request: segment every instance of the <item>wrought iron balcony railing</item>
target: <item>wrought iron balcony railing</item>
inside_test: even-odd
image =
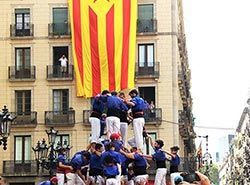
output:
[[[136,78],[159,78],[160,64],[159,62],[155,62],[153,63],[151,64],[153,65],[150,65],[146,63],[136,63],[135,72]]]
[[[35,80],[36,76],[36,67],[34,66],[9,66],[9,80],[14,81],[20,81],[18,80],[24,81],[29,80],[27,81],[33,80],[31,81]]]
[[[71,32],[70,34],[70,24],[68,23],[52,23],[48,24],[48,34],[50,37],[59,36],[70,36]]]
[[[73,64],[72,66],[71,64],[67,66],[66,71],[63,71],[61,66],[59,65],[48,65],[47,68],[47,80],[73,80],[73,72],[74,74],[73,68]]]
[[[37,112],[31,111],[33,112],[11,112],[12,115],[16,116],[16,119],[12,122],[12,126],[36,126],[37,124]]]
[[[28,23],[28,25],[27,23],[23,29],[22,24],[20,29],[18,25],[17,27],[17,24],[11,24],[10,27],[10,35],[12,38],[15,37],[33,37],[34,35],[34,24]]]
[[[69,110],[67,111],[45,111],[45,124],[49,126],[57,126],[55,125],[62,126],[74,126],[75,122],[75,111],[73,110]]]
[[[5,177],[9,177],[26,176],[36,176],[38,175],[37,170],[37,161],[33,160],[25,161],[20,161],[11,160],[7,161],[3,161],[3,172],[2,176]]]
[[[157,32],[157,20],[155,19],[138,19],[137,22],[137,32],[138,34],[143,33],[151,33],[156,34]]]

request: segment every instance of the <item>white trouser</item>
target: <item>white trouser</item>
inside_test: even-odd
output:
[[[97,176],[90,176],[89,179],[92,185],[93,184],[100,185],[104,185],[105,183],[105,181],[103,177],[99,175]]]
[[[67,185],[85,185],[84,181],[75,173],[68,173],[66,174],[67,180]]]
[[[99,119],[95,117],[91,117],[90,116],[89,121],[91,125],[91,140],[98,141],[98,140],[100,136],[100,128],[101,130],[100,126],[101,127],[100,123],[100,119]]]
[[[126,148],[127,135],[128,123],[124,122],[120,122],[120,130],[123,143]]]
[[[150,176],[147,175],[139,175],[135,177],[135,181],[134,179],[136,185],[146,185],[148,181],[148,177]]]
[[[65,177],[63,173],[56,173],[56,176],[58,181],[58,185],[64,185],[64,179],[65,181],[64,177]]]
[[[120,129],[120,119],[118,117],[114,116],[110,116],[106,118],[106,122],[107,134],[108,139],[112,133],[119,133]]]
[[[134,146],[138,148],[139,149],[143,149],[143,127],[145,123],[145,119],[143,117],[141,118],[135,118],[133,121],[133,127],[134,137],[129,140],[128,142],[130,146],[134,147]]]
[[[118,179],[112,178],[110,178],[106,180],[106,185],[120,185],[117,180]]]
[[[134,185],[134,180],[129,180],[128,182],[127,180],[127,185]]]
[[[154,185],[166,185],[166,179],[167,169],[165,168],[158,168],[156,172],[155,181],[154,180]]]

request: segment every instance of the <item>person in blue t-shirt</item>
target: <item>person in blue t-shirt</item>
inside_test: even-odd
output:
[[[82,171],[82,167],[83,167],[89,164],[90,157],[90,153],[86,151],[79,151],[81,152],[77,152],[72,158],[70,163],[73,168],[73,173],[68,173],[67,176],[68,181],[67,182],[68,185],[79,185],[86,184],[86,179]]]
[[[122,150],[119,151],[127,157],[127,158],[132,159],[134,165],[133,169],[135,177],[135,183],[141,185],[145,185],[147,183],[148,179],[148,175],[146,171],[147,167],[147,162],[145,158],[143,157],[141,152],[136,148],[138,147],[133,147],[131,151],[131,153],[126,152]]]
[[[120,112],[123,111],[128,111],[128,108],[124,103],[117,95],[118,95],[117,92],[113,92],[110,94],[112,95],[107,97],[107,101],[106,105],[107,111],[106,125],[107,131],[107,138],[109,138],[112,133],[116,133],[120,132]]]
[[[178,167],[180,163],[180,157],[178,155],[179,148],[178,146],[174,146],[170,148],[171,152],[166,152],[167,154],[171,156],[170,167],[170,173],[173,173],[178,172]]]
[[[89,175],[89,181],[93,184],[104,184],[104,180],[102,176],[103,174],[103,168],[102,164],[101,155],[103,152],[103,145],[99,143],[96,143],[95,148],[95,150],[92,150],[90,161],[89,168],[90,166]]]
[[[154,144],[150,135],[147,135],[148,139],[149,138],[151,145],[153,148],[155,152],[153,155],[142,155],[145,157],[150,160],[152,160],[156,162],[156,173],[155,180],[154,184],[157,185],[166,185],[166,173],[167,175],[166,160],[167,160],[165,152],[162,149],[162,148],[164,145],[164,144],[163,140],[155,140]]]
[[[57,177],[52,177],[50,180],[41,182],[41,183],[38,184],[40,185],[57,185],[58,184],[58,180]]]
[[[145,122],[144,115],[144,111],[148,108],[148,104],[145,101],[145,100],[140,97],[138,91],[135,89],[134,89],[129,92],[129,94],[132,99],[129,103],[128,100],[126,103],[132,107],[133,121],[133,127],[134,137],[130,139],[129,140],[128,142],[131,147],[137,147],[137,148],[142,150],[143,148],[143,129]]]

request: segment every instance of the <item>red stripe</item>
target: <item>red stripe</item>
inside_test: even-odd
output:
[[[98,44],[98,23],[97,16],[93,10],[89,7],[89,17],[90,35],[90,40],[91,54],[92,72],[92,95],[94,96],[100,93],[101,91],[101,84],[100,65],[99,53]]]
[[[81,21],[80,4],[80,0],[74,0],[73,2],[72,0],[73,6],[73,11],[72,9],[73,15],[73,24],[74,30],[75,50],[78,66],[79,71],[81,79],[81,83],[83,84],[83,75],[84,71],[83,67],[82,52],[82,46],[81,25]]]
[[[114,91],[116,89],[115,84],[115,72],[114,55],[114,7],[113,5],[107,14],[106,17],[106,41],[107,53],[108,61],[109,79],[109,89],[110,91]]]
[[[130,12],[131,14],[130,5],[130,0],[123,0],[123,49],[122,53],[121,78],[121,89],[125,89],[127,88],[128,80],[128,67],[129,49],[129,44],[130,26]]]

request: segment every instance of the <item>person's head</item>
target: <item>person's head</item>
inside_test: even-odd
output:
[[[96,140],[91,140],[91,142],[90,143],[92,148],[95,148],[95,146],[97,142]]]
[[[179,175],[175,177],[174,180],[175,185],[176,185],[180,184],[183,180],[183,177]]]
[[[65,55],[62,55],[62,58],[65,58]]]
[[[55,176],[51,178],[50,181],[53,185],[57,185],[58,183],[58,181],[57,176],[56,178]]]
[[[117,96],[118,94],[116,91],[112,91],[111,94],[113,96]]]
[[[104,150],[103,147],[103,145],[99,143],[96,143],[95,148],[96,151],[101,152]]]
[[[102,95],[106,95],[110,93],[108,90],[103,90],[101,94]]]
[[[138,91],[136,89],[132,89],[129,93],[129,94],[132,98],[137,96],[138,95]]]
[[[136,147],[132,147],[131,150],[131,152],[137,152],[138,150],[138,148]]]
[[[120,138],[120,134],[118,133],[114,133],[110,135],[111,142],[112,141],[121,139]]]
[[[115,150],[115,147],[113,143],[111,142],[109,142],[105,147],[105,149],[106,151]]]
[[[120,92],[119,95],[119,96],[121,99],[125,99],[125,93],[124,92]]]
[[[179,149],[179,147],[178,146],[174,146],[170,148],[171,152],[171,153],[176,154],[178,153]]]
[[[82,155],[84,159],[84,160],[89,161],[91,156],[89,152],[87,151],[82,151]]]
[[[163,140],[155,140],[154,147],[157,148],[161,148],[165,145],[164,144]]]

